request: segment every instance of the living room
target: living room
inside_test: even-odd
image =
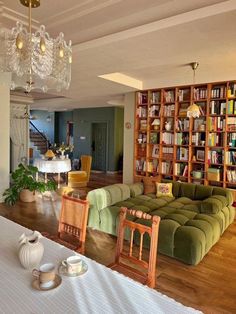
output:
[[[72,39],[71,81],[68,89],[36,90],[25,93],[22,88],[11,90],[14,76],[4,69],[5,55],[4,45],[0,46],[0,90],[1,96],[0,119],[1,166],[0,197],[4,203],[3,193],[12,183],[10,173],[16,169],[19,163],[30,163],[29,123],[33,123],[41,133],[46,134],[51,144],[73,146],[73,154],[68,156],[78,160],[85,154],[93,157],[91,170],[98,170],[91,174],[87,187],[78,188],[80,194],[90,202],[85,256],[106,266],[114,260],[119,211],[122,206],[161,216],[158,247],[156,291],[186,306],[207,313],[233,313],[235,309],[235,228],[234,211],[236,183],[235,176],[235,79],[236,62],[234,41],[236,5],[235,1],[210,0],[178,1],[149,0],[79,1],[55,2],[42,0],[39,7],[32,9],[32,32],[36,31],[43,23],[52,38],[63,32],[67,43]],[[43,197],[32,203],[17,202],[12,206],[0,203],[1,215],[30,229],[56,234],[61,203],[60,193],[55,193],[56,199]],[[29,24],[28,9],[19,0],[1,1],[1,40],[6,29],[12,29],[18,20],[25,25]],[[157,192],[156,182],[165,184],[164,190],[172,184],[171,196],[165,196],[165,203],[153,200]],[[101,155],[96,158],[94,151],[95,135],[103,131]],[[55,180],[61,191],[66,182],[54,175]],[[32,162],[36,159],[47,161],[45,157],[33,153]],[[20,47],[25,35],[15,43]],[[178,217],[180,210],[185,214]],[[58,290],[63,288],[64,279]],[[181,311],[188,313],[188,307]],[[117,173],[122,169],[124,175]],[[41,41],[40,48],[45,49]],[[119,188],[113,184],[122,184]],[[147,187],[152,190],[145,193]],[[109,194],[109,199],[103,196]]]

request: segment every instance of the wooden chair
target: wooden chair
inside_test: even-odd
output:
[[[78,246],[76,243],[74,250],[82,254],[84,254],[85,249],[86,229],[88,217],[89,204],[88,201],[70,197],[66,195],[62,195],[62,204],[59,221],[58,232],[58,238],[59,238],[58,242],[66,246],[67,246],[64,239],[64,235],[71,235],[74,239],[78,240]]]
[[[82,155],[81,158],[81,171],[72,171],[68,172],[68,187],[74,188],[81,187],[86,187],[88,182],[89,182],[90,174],[91,169],[92,157],[88,155]]]
[[[148,214],[141,211],[129,210],[123,207],[120,212],[120,219],[117,242],[115,262],[107,267],[122,273],[127,276],[144,284],[150,287],[150,288],[154,288],[156,284],[156,264],[157,256],[158,234],[159,229],[160,217],[156,216],[152,216]],[[145,233],[148,233],[150,237],[150,249],[149,260],[148,262],[142,259],[143,241],[143,237]],[[136,229],[140,234],[140,241],[139,252],[138,257],[133,256],[133,245],[134,233]],[[126,219],[127,214],[140,218],[151,221],[152,225],[150,227]],[[129,228],[131,232],[130,239],[129,251],[123,249],[124,240],[125,228]],[[122,262],[122,260],[129,262],[142,268],[142,271],[136,269]]]

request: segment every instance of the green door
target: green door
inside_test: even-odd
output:
[[[93,170],[106,171],[107,155],[107,123],[92,123],[92,168]]]

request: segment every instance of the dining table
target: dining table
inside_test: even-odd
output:
[[[40,264],[47,263],[52,263],[59,266],[63,260],[70,256],[79,255],[88,268],[84,274],[76,277],[70,277],[60,274],[62,280],[60,285],[54,289],[46,291],[40,291],[34,288],[32,284],[33,280],[32,271],[22,267],[18,257],[19,237],[24,233],[30,235],[33,231],[3,217],[0,217],[0,313],[19,314],[58,313],[56,314],[65,313],[105,313],[140,313],[157,314],[161,313],[188,314],[196,314],[201,312],[190,307],[185,306],[171,298],[158,292],[104,266],[89,258],[79,254],[53,241],[43,237],[40,240],[44,247],[44,251],[43,258]]]

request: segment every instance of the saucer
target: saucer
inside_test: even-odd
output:
[[[88,268],[88,266],[82,259],[82,267],[80,272],[70,273],[68,273],[67,268],[67,267],[62,264],[60,264],[58,270],[59,274],[64,275],[70,277],[75,277],[80,276],[87,272]]]
[[[56,274],[54,281],[54,284],[52,286],[46,287],[40,287],[40,284],[39,279],[37,279],[33,280],[32,285],[32,286],[35,290],[44,291],[48,291],[56,288],[61,285],[62,280],[60,276]]]

